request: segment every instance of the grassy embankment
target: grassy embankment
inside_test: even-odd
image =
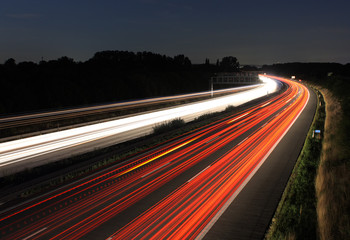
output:
[[[319,102],[313,122],[308,134],[303,148],[295,166],[277,209],[271,225],[266,237],[267,240],[282,239],[316,239],[317,233],[316,195],[314,185],[315,187],[315,179],[322,146],[324,120],[325,118],[325,107],[322,95],[319,94]],[[319,137],[312,135],[315,129],[321,130],[321,136]]]
[[[317,208],[317,216],[319,232],[319,238],[323,240],[350,239],[350,179],[349,175],[350,171],[350,167],[349,131],[350,127],[349,116],[349,97],[345,92],[345,95],[333,90],[332,92],[326,89],[320,88],[325,98],[327,115],[325,125],[325,136],[323,141],[322,152],[316,180]],[[341,90],[345,91],[346,89]]]
[[[323,95],[325,103],[320,106],[325,106],[325,120],[322,144],[320,149],[320,145],[314,146],[316,142],[310,139],[310,134],[316,127],[317,122],[323,121],[322,109],[318,108],[318,111],[301,155],[297,163],[275,215],[272,224],[266,237],[268,239],[320,239],[324,240],[333,239],[350,239],[350,179],[349,175],[350,169],[350,150],[349,146],[350,140],[349,134],[350,124],[349,103],[350,97],[347,93],[347,82],[329,78],[328,82],[321,84],[328,88],[317,86],[316,87]]]

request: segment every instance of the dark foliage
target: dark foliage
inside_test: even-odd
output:
[[[219,63],[220,71],[225,72],[235,72],[239,71],[239,61],[238,63],[237,58],[230,56],[226,57],[224,57],[221,62],[217,63],[218,65]]]
[[[185,55],[178,55],[172,58],[167,56],[149,52],[103,51],[95,54],[92,58],[85,62],[75,62],[72,58],[62,57],[56,60],[42,61],[38,64],[31,62],[23,62],[16,64],[15,59],[10,59],[0,66],[0,115],[49,109],[98,104],[102,103],[169,95],[208,90],[210,76],[214,73],[220,71],[219,66],[209,64],[207,60],[206,64],[194,65]],[[236,59],[231,56],[226,59]]]
[[[337,63],[287,63],[285,64],[281,64],[267,65],[263,66],[263,71],[278,75],[289,77],[295,75],[297,79],[304,79],[311,82],[321,86],[330,90],[340,102],[344,116],[341,122],[341,126],[343,134],[342,139],[345,139],[343,144],[345,149],[349,149],[348,152],[350,152],[349,146],[350,142],[350,135],[348,134],[350,131],[350,96],[349,92],[350,86],[350,63],[344,65]]]
[[[164,133],[177,129],[181,128],[185,126],[185,122],[183,119],[179,118],[178,118],[167,122],[165,122],[161,124],[157,125],[153,127],[153,133],[156,134],[160,134]]]
[[[295,75],[299,79],[303,79],[314,80],[320,83],[328,82],[328,77],[336,75],[337,76],[350,76],[350,64],[343,65],[338,63],[299,63],[298,62],[294,63],[277,64],[269,65],[264,65],[262,68],[263,71],[272,73],[278,75],[283,75],[288,76]]]

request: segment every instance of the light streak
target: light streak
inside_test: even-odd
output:
[[[273,98],[268,104],[264,102],[242,112],[226,118],[167,144],[116,167],[71,186],[67,187],[52,195],[46,196],[38,202],[28,203],[4,213],[0,213],[0,234],[9,239],[22,239],[34,232],[33,239],[45,239],[48,233],[54,239],[78,239],[84,236],[135,204],[176,177],[202,162],[214,156],[219,150],[224,151],[205,168],[158,202],[112,235],[108,239],[154,238],[163,239],[192,239],[203,236],[210,227],[255,173],[295,121],[305,107],[309,97],[307,89],[300,84],[292,83],[285,92]],[[233,147],[225,148],[228,144],[232,144],[240,136],[245,139]],[[286,102],[291,98],[296,99],[287,105]],[[47,231],[41,231],[43,226],[47,226]],[[302,94],[295,95],[300,89]],[[36,219],[31,223],[30,218]]]
[[[200,172],[193,177],[189,180],[186,182],[190,182],[198,176],[203,172],[209,168],[210,166],[211,165],[208,166]]]
[[[25,240],[29,239],[42,232],[46,230],[48,228],[44,227],[46,228],[43,228],[26,237],[22,239]]]
[[[186,94],[182,94],[173,96],[160,97],[138,100],[122,102],[108,104],[77,108],[46,112],[30,114],[16,116],[0,117],[0,123],[4,123],[22,120],[40,118],[55,116],[60,115],[65,115],[74,113],[78,113],[90,111],[102,110],[109,109],[113,109],[119,107],[126,107],[143,105],[151,103],[159,103],[170,100],[188,99],[189,98],[204,96],[211,94],[211,91],[207,91],[203,92]],[[217,90],[214,91],[214,94],[223,93],[227,93],[241,91],[253,88],[259,86],[259,84],[254,85],[239,87]]]
[[[264,107],[271,103],[272,102],[269,102],[265,104],[260,107]]]
[[[228,124],[229,124],[242,118],[249,114],[250,112],[247,113],[242,115],[234,119],[229,121]]]
[[[152,158],[139,164],[134,167],[128,169],[116,175],[115,178],[116,178],[123,175],[128,173],[147,164],[155,160],[172,152],[192,142],[198,138],[194,138],[169,150],[163,153],[158,155],[158,156]]]
[[[19,163],[23,161],[29,161],[44,155],[51,154],[49,159],[58,160],[64,150],[71,150],[72,146],[81,148],[81,153],[90,149],[84,149],[87,143],[98,140],[104,139],[108,137],[115,136],[137,129],[146,129],[139,132],[141,136],[152,131],[152,126],[164,122],[177,118],[182,118],[186,121],[191,121],[196,117],[210,111],[220,111],[225,109],[229,105],[236,106],[251,100],[265,95],[266,89],[270,92],[278,90],[276,83],[265,80],[265,85],[249,90],[231,95],[216,98],[186,105],[170,109],[157,111],[130,117],[91,125],[62,131],[37,136],[6,142],[0,144],[0,167],[10,166],[14,163]],[[51,155],[57,153],[56,155]]]
[[[146,177],[155,172],[163,168],[169,164],[171,163],[169,162],[168,162],[164,164],[150,172],[140,177],[142,178]]]
[[[308,100],[308,93],[299,98],[298,104],[292,104],[282,111],[278,116],[274,118],[261,128],[244,140],[234,149],[225,155],[219,160],[213,164],[209,170],[196,175],[194,179],[176,190],[166,198],[120,230],[112,235],[114,239],[135,237],[138,238],[161,238],[192,239],[199,235],[199,239],[203,236],[202,231],[206,232],[228,205],[262,164],[291,126],[304,108]]]

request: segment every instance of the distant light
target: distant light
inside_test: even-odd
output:
[[[299,83],[300,82],[303,80],[299,79]]]
[[[291,76],[291,79],[295,79],[296,77],[295,76]]]

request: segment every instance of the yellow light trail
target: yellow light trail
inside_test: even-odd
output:
[[[132,171],[149,163],[155,160],[180,148],[196,140],[199,137],[197,137],[188,141],[173,148],[150,159],[137,165],[136,166],[126,170],[125,171],[118,174],[114,177],[116,178],[126,174]]]

